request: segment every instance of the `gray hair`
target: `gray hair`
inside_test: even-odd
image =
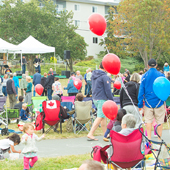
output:
[[[22,74],[22,78],[26,78],[26,74]]]
[[[140,81],[140,77],[138,73],[133,73],[131,76],[130,81],[133,81],[139,83]]]
[[[77,73],[81,74],[80,73],[79,69],[78,71],[75,72]]]
[[[136,117],[135,119],[134,115],[130,114],[125,114],[127,115],[123,116],[122,121],[123,126],[125,124],[127,128],[134,128],[136,124]]]
[[[12,74],[14,75],[12,76],[16,76],[16,72]]]

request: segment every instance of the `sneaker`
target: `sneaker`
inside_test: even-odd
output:
[[[109,142],[109,139],[105,138],[102,139],[106,142]]]

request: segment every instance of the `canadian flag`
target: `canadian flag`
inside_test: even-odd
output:
[[[46,104],[46,108],[50,109],[54,109],[57,108],[57,105],[55,100],[49,100],[51,101],[47,101]]]

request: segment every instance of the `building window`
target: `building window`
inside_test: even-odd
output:
[[[97,7],[96,6],[92,6],[92,12],[96,12],[95,13],[97,12]]]
[[[79,11],[80,9],[80,5],[75,4],[74,9],[75,11]]]
[[[75,26],[78,26],[79,28],[80,24],[80,20],[75,20]]]
[[[59,4],[58,4],[56,9],[57,11],[57,13],[61,13],[63,10],[63,5]]]
[[[98,38],[97,37],[93,37],[93,42],[94,44],[98,44]]]

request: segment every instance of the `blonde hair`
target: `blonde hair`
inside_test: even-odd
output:
[[[47,73],[45,71],[44,76],[47,76]]]
[[[133,73],[131,76],[130,81],[133,81],[138,83],[140,80],[139,74],[137,73]]]
[[[26,76],[26,79],[31,80],[31,77],[30,76]]]
[[[23,102],[22,107],[27,107],[27,105],[28,104],[24,103]]]
[[[25,133],[27,129],[28,131],[29,127],[32,127],[34,130],[34,126],[30,123],[27,123],[23,125],[23,132]]]

